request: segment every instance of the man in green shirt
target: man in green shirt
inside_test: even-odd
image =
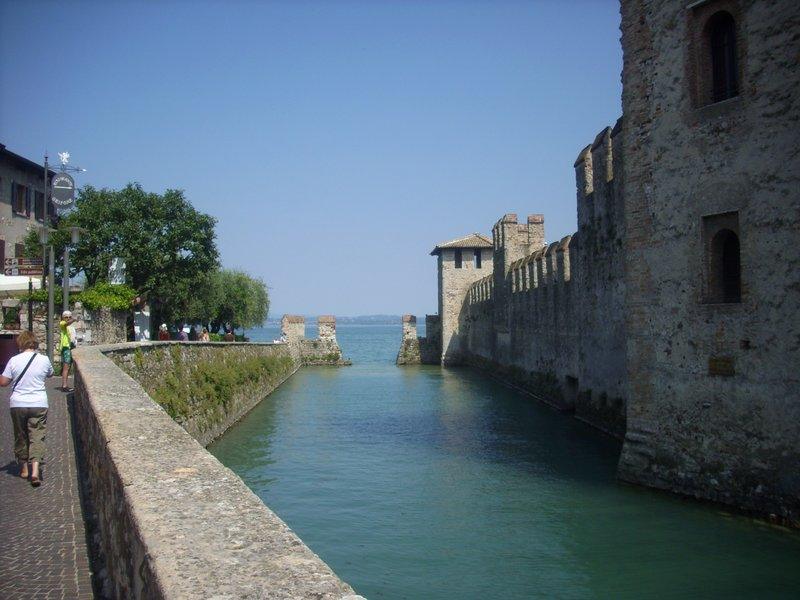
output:
[[[72,315],[71,311],[67,310],[62,313],[62,318],[59,323],[60,331],[60,341],[59,346],[62,364],[62,391],[67,392],[73,391],[67,386],[70,368],[72,361],[71,349],[73,342],[70,332],[69,327],[75,320]]]

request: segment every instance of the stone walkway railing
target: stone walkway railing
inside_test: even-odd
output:
[[[220,599],[303,598],[327,599],[360,598],[275,515],[234,473],[222,465],[172,419],[147,395],[140,385],[121,370],[102,352],[115,347],[84,347],[75,351],[76,365],[75,414],[87,464],[86,468],[101,535],[105,561],[115,598],[215,598]]]

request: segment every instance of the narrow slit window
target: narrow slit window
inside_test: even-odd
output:
[[[737,303],[741,301],[741,278],[740,245],[738,236],[732,231],[728,229],[721,229],[713,238],[711,243],[710,272],[709,290],[713,301],[723,303]]]
[[[474,249],[474,267],[479,270],[482,266],[481,250],[480,249],[476,249],[475,251]]]
[[[459,269],[462,268],[462,250],[460,249],[456,249],[455,252],[455,268]]]
[[[738,74],[736,40],[736,24],[730,13],[722,12],[711,17],[708,24],[708,33],[710,45],[711,61],[711,73],[713,88],[712,102],[717,102],[738,96]]]

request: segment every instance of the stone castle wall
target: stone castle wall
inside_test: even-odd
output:
[[[797,151],[800,126],[800,3],[787,0],[740,1],[728,0],[693,4],[640,0],[622,3],[623,86],[624,204],[627,232],[625,240],[627,358],[629,377],[628,427],[618,473],[622,479],[734,505],[800,524],[800,210],[800,155]],[[705,35],[710,18],[724,9],[736,22],[739,93],[725,101],[711,102],[706,87],[713,78],[701,59],[707,52]],[[722,227],[738,236],[742,297],[729,301],[713,296],[714,252],[712,234]]]
[[[318,339],[305,339],[305,317],[296,315],[283,315],[281,322],[282,337],[298,357],[302,364],[307,366],[316,365],[337,365],[342,366],[351,364],[349,360],[344,358],[336,337],[336,321],[334,316],[327,315],[318,317]]]
[[[519,243],[510,251],[502,245],[509,239],[502,232],[517,224],[514,216],[507,215],[495,225],[495,272],[472,285],[463,302],[461,319],[466,345],[461,360],[492,372],[494,376],[506,379],[544,401],[618,437],[625,432],[625,357],[623,315],[624,284],[620,254],[621,227],[614,224],[616,196],[614,192],[611,156],[611,128],[601,131],[594,144],[582,152],[577,164],[579,231],[559,241],[537,247],[544,239],[544,218],[533,214],[527,221],[537,223],[540,234],[526,250],[534,250],[520,257]],[[602,168],[592,169],[592,160]]]
[[[508,214],[494,226],[494,274],[472,282],[459,313],[459,361],[478,366],[625,440],[617,473],[621,479],[727,504],[800,526],[800,272],[800,155],[796,151],[800,119],[800,67],[797,61],[777,58],[800,55],[800,3],[783,0],[711,0],[687,4],[668,0],[626,0],[622,1],[623,117],[613,129],[605,128],[576,160],[578,231],[559,242],[521,252],[520,227]],[[720,16],[734,21],[737,90],[725,100],[712,97],[710,25]]]

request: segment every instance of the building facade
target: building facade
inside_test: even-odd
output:
[[[38,230],[44,223],[45,202],[44,185],[44,167],[7,149],[5,145],[0,144],[0,264],[7,258],[19,258],[24,256],[24,241],[30,230]],[[51,202],[47,212],[50,217],[56,214]],[[55,174],[50,170],[50,178]]]

